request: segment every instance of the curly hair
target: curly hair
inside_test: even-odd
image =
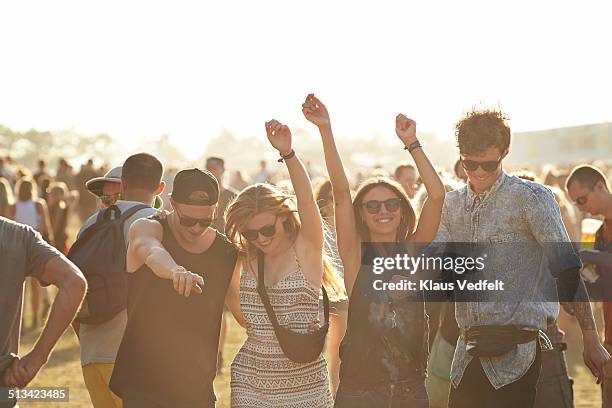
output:
[[[502,152],[509,148],[510,143],[511,133],[508,123],[509,119],[507,115],[499,110],[493,108],[477,109],[473,107],[455,124],[455,134],[460,153],[464,155],[477,155],[492,147],[498,147]]]

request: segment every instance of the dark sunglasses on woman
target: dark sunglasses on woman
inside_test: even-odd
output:
[[[496,170],[503,157],[503,156],[496,161],[482,161],[466,160],[460,157],[460,160],[463,168],[468,171],[476,171],[480,167],[487,172],[492,172]]]
[[[363,204],[365,207],[368,213],[373,214],[379,213],[383,204],[388,212],[394,212],[398,211],[401,205],[401,199],[397,198],[392,198],[384,201],[374,200],[370,200]]]
[[[180,226],[192,227],[198,224],[203,228],[207,228],[211,225],[214,220],[211,218],[204,218],[200,219],[196,218],[182,216],[180,212],[176,207],[175,210],[179,219]]]
[[[260,233],[264,237],[268,238],[274,236],[276,231],[276,227],[277,217],[276,217],[273,223],[262,227],[258,229],[248,229],[241,232],[241,234],[245,239],[249,241],[253,241],[257,239]]]

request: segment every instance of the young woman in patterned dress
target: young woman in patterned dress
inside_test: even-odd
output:
[[[248,337],[231,365],[231,407],[286,408],[328,408],[333,406],[326,363],[322,355],[310,363],[296,363],[284,355],[257,290],[257,250],[263,251],[265,268],[264,283],[271,303],[281,325],[293,331],[305,333],[316,328],[320,319],[320,290],[322,282],[331,298],[341,291],[341,284],[334,280],[335,275],[324,254],[324,237],[321,217],[311,189],[310,180],[304,166],[291,149],[291,134],[287,126],[273,120],[265,124],[269,142],[284,157],[297,200],[297,208],[292,198],[269,184],[256,184],[243,190],[228,207],[226,214],[226,235],[239,247],[243,254],[239,296],[230,293],[229,299],[239,299],[241,315],[246,326]]]

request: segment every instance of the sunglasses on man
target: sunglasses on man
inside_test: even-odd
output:
[[[180,225],[186,227],[192,227],[198,224],[203,228],[207,228],[213,223],[214,219],[212,218],[196,218],[183,216],[175,206],[175,210],[179,220]]]
[[[397,198],[392,198],[384,201],[374,200],[370,200],[364,203],[363,205],[366,209],[368,213],[372,214],[376,214],[380,212],[383,204],[388,212],[394,212],[398,211],[401,206],[401,199]]]
[[[115,193],[117,194],[107,195],[102,195],[98,196],[102,203],[106,206],[110,206],[116,203],[116,201],[120,200],[122,199],[121,194],[122,193]]]
[[[275,235],[276,229],[276,224],[278,217],[276,215],[274,222],[268,225],[266,225],[258,229],[248,229],[241,231],[241,235],[248,241],[253,241],[257,240],[260,234],[264,237],[269,238]]]
[[[486,172],[491,172],[495,171],[498,167],[503,158],[503,156],[496,161],[481,161],[467,160],[460,157],[460,161],[463,168],[468,171],[476,171],[480,167]]]

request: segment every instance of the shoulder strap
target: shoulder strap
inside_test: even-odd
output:
[[[130,217],[131,217],[139,211],[147,208],[151,208],[151,207],[145,204],[138,204],[125,211],[124,213],[120,213],[120,217],[119,218],[122,226]]]
[[[264,254],[260,251],[257,252],[258,269],[257,290],[262,300],[265,309],[275,330],[281,327],[279,323],[276,315],[268,297],[264,282]],[[323,295],[324,305],[324,317],[325,321],[324,325],[329,325],[329,310],[330,308],[328,295],[323,285],[321,287]]]

